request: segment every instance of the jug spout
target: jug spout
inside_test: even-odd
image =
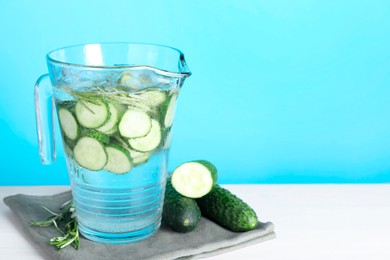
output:
[[[182,79],[184,79],[190,76],[191,75],[191,71],[189,69],[185,59],[183,53],[180,53],[179,64],[179,71],[181,75]]]

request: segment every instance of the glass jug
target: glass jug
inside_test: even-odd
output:
[[[55,160],[55,146],[53,134],[54,111],[56,111],[61,131],[73,198],[75,204],[80,233],[88,239],[103,243],[130,243],[142,240],[156,233],[160,225],[167,171],[167,157],[169,150],[177,97],[185,79],[191,74],[186,64],[183,53],[174,48],[159,45],[130,43],[107,43],[72,46],[55,50],[47,54],[48,74],[41,76],[35,86],[35,99],[38,136],[42,163],[49,164]]]

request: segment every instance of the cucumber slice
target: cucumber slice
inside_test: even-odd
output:
[[[90,137],[81,137],[75,146],[73,151],[74,157],[77,163],[81,166],[90,170],[94,170],[95,171],[103,169],[107,162],[107,155],[103,145],[95,139]]]
[[[123,174],[128,172],[131,170],[132,166],[130,160],[130,156],[128,151],[124,148],[118,145],[110,144],[112,145],[106,146],[106,151],[108,156],[108,160],[106,165],[105,165],[104,169],[113,173],[119,174]]]
[[[163,149],[169,149],[171,146],[173,134],[173,129],[171,128],[167,128],[169,129],[165,129],[164,134],[165,137],[164,142]]]
[[[127,109],[127,106],[123,104],[119,103],[115,102],[117,103],[113,103],[113,104],[117,110],[118,112],[118,118],[121,118],[123,114],[124,114]]]
[[[113,128],[106,132],[107,135],[111,135],[115,134],[118,130],[118,126],[116,124]]]
[[[161,127],[157,120],[153,119],[151,119],[151,128],[149,132],[146,136],[138,138],[133,138],[128,140],[131,147],[135,150],[141,152],[148,152],[153,150],[157,148],[161,142]]]
[[[138,96],[142,99],[144,103],[153,108],[157,107],[166,101],[167,97],[165,93],[162,91],[158,89],[149,89],[149,90],[139,93]]]
[[[147,161],[150,157],[150,153],[146,152],[139,152],[134,150],[130,148],[128,143],[126,138],[124,141],[121,137],[117,136],[113,136],[114,138],[112,141],[115,143],[112,143],[120,146],[125,149],[126,149],[130,156],[130,158],[132,162],[132,166],[134,167]]]
[[[136,151],[131,149],[129,149],[130,155],[131,158],[134,166],[141,164],[147,161],[150,157],[150,153],[146,152],[145,153]]]
[[[165,113],[164,122],[164,126],[167,128],[171,127],[173,123],[175,114],[176,106],[177,95],[173,95],[170,100],[166,110]]]
[[[218,175],[216,167],[211,163],[207,161],[203,160],[196,160],[198,161],[187,162],[181,165],[175,169],[173,173],[171,178],[172,184],[176,191],[184,196],[191,198],[200,198],[209,193],[216,184]]]
[[[109,113],[110,115],[107,121],[101,126],[95,129],[101,132],[106,133],[110,132],[116,125],[118,121],[119,117],[119,113],[118,110],[114,104],[108,103]]]
[[[68,110],[63,108],[60,108],[58,112],[58,116],[61,128],[64,134],[67,138],[71,140],[75,140],[78,136],[78,125],[75,118],[72,113]]]
[[[125,73],[120,77],[119,82],[120,85],[128,86],[132,84],[133,77],[127,73]]]
[[[126,87],[134,89],[138,89],[141,87],[141,83],[139,79],[135,76],[137,75],[132,75],[135,73],[126,72],[125,71],[119,80],[119,84]]]
[[[93,102],[94,103],[84,100],[79,100],[75,106],[76,116],[80,124],[85,127],[90,128],[96,128],[101,126],[109,119],[110,115],[108,105],[101,100],[97,100]]]
[[[131,138],[135,138],[145,136],[148,134],[151,129],[152,125],[151,123],[151,119],[149,115],[142,111],[135,110],[130,108],[125,112],[120,121],[118,125],[119,130],[120,134],[124,137]]]

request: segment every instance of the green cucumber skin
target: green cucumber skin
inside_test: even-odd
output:
[[[168,181],[166,186],[164,203],[162,217],[162,221],[175,231],[182,233],[186,233],[191,231],[195,229],[200,221],[201,217],[201,212],[198,205],[194,199],[188,198],[183,196],[176,192],[169,181]]]
[[[218,185],[216,185],[213,190],[203,197],[196,200],[201,210],[202,215],[207,218],[228,229],[232,231],[239,232],[248,231],[256,228],[259,222],[256,214],[254,210],[247,204],[235,195],[226,189]]]
[[[121,151],[122,152],[129,158],[130,161],[131,158],[130,153],[126,148],[119,144],[115,143],[110,143],[105,146],[108,147],[114,148]]]
[[[80,126],[79,129],[80,127],[81,136],[87,136],[91,137],[104,144],[109,144],[110,142],[110,136],[101,132],[100,132],[96,130],[83,127]]]

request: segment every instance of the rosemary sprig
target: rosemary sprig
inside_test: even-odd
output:
[[[103,99],[109,102],[114,103],[118,103],[130,107],[142,110],[151,113],[154,111],[145,103],[145,98],[139,95],[144,91],[142,91],[135,93],[129,93],[121,90],[115,87],[112,87],[108,89],[105,89],[101,87],[96,87],[86,92],[75,91],[65,87],[61,89],[76,98],[76,100],[82,101],[84,100],[94,104],[96,104],[96,100],[100,100]],[[91,110],[86,104],[82,103],[89,110]]]
[[[60,213],[56,213],[49,209],[44,206],[41,206],[52,215],[41,221],[31,221],[30,224],[36,227],[41,227],[54,226],[61,234],[61,236],[51,238],[49,241],[49,244],[53,245],[59,250],[65,248],[66,246],[71,245],[77,250],[79,247],[80,243],[77,218],[76,220],[75,215],[75,209],[74,205],[72,201],[68,201],[60,207]]]

